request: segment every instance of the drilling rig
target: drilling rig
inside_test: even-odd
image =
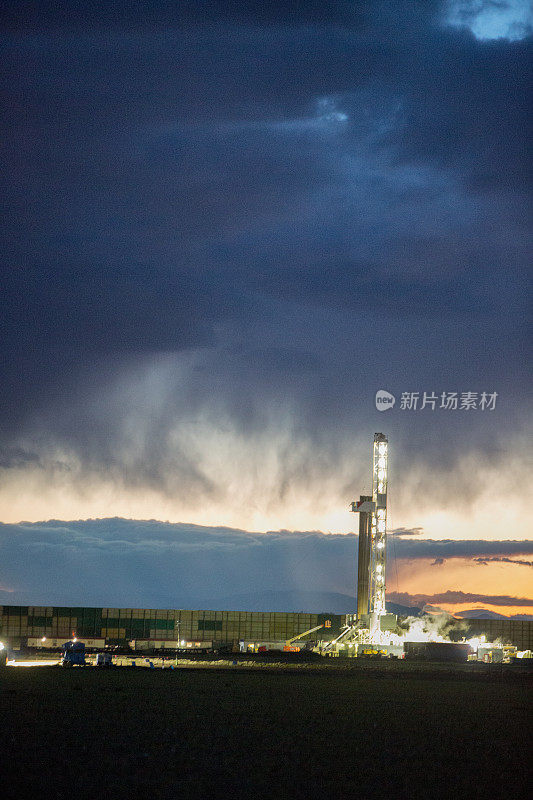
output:
[[[359,531],[357,585],[357,614],[347,616],[347,624],[339,636],[324,646],[323,651],[327,654],[339,647],[354,647],[371,643],[384,645],[389,638],[382,633],[393,631],[396,627],[397,620],[395,615],[386,613],[385,597],[386,579],[386,541],[388,466],[388,438],[382,433],[375,433],[373,444],[372,477],[372,495],[361,495],[359,501],[351,502],[351,511],[359,514]]]
[[[385,598],[386,576],[386,540],[388,465],[388,438],[382,433],[375,433],[373,444],[372,477],[372,495],[361,495],[359,501],[351,502],[351,511],[359,514],[359,529],[357,587],[357,614],[347,616],[347,625],[337,638],[323,648],[326,653],[337,647],[353,646],[382,641],[381,632],[393,630],[396,626],[396,616],[386,613]]]
[[[359,501],[351,503],[351,511],[360,514],[359,528],[357,599],[357,618],[361,624],[368,618],[370,632],[380,628],[381,617],[386,614],[385,599],[386,564],[387,485],[388,475],[388,439],[384,434],[375,432],[373,446],[372,487],[372,496],[361,496]]]

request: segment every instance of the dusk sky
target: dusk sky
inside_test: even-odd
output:
[[[530,291],[531,235],[531,53],[533,17],[529,0],[248,1],[35,3],[9,2],[2,29],[2,239],[0,443],[0,604],[55,604],[171,607],[253,601],[254,593],[311,592],[354,594],[357,517],[349,512],[350,502],[370,490],[373,432],[383,431],[390,440],[388,593],[393,602],[458,611],[481,608],[505,615],[533,615],[533,529],[531,463]],[[379,412],[374,399],[380,389],[395,396],[394,407]]]

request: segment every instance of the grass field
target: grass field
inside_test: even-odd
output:
[[[236,798],[240,797],[299,798],[389,798],[393,800],[432,798],[504,798],[514,800],[525,798],[529,764],[528,725],[531,709],[531,676],[500,671],[476,672],[457,667],[417,668],[398,662],[391,668],[349,666],[247,669],[242,667],[159,670],[121,668],[113,669],[7,668],[0,670],[1,756],[1,798],[73,798]]]

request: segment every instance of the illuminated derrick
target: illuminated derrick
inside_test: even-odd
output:
[[[360,513],[358,570],[357,615],[359,619],[364,615],[371,614],[380,617],[386,613],[385,602],[386,533],[388,458],[388,438],[379,432],[374,435],[373,453],[372,496],[361,496],[360,501],[352,503],[352,511]]]
[[[385,608],[385,583],[386,549],[387,495],[388,457],[388,439],[382,434],[376,433],[374,437],[373,454],[373,479],[372,498],[374,505],[374,509],[372,513],[371,532],[370,577],[370,612],[380,616],[386,613]]]

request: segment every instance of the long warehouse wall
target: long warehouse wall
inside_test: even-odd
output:
[[[0,636],[15,646],[29,637],[62,638],[66,640],[72,637],[104,639],[111,644],[120,644],[132,640],[152,640],[236,643],[240,640],[257,641],[284,641],[319,625],[325,626],[310,638],[328,639],[337,636],[346,620],[346,615],[272,612],[234,612],[228,611],[66,607],[0,606]],[[489,641],[501,640],[516,646],[521,650],[533,649],[533,622],[525,620],[472,620],[458,620],[460,634],[467,638],[484,634]],[[468,622],[468,631],[464,632],[464,622]]]
[[[279,641],[289,639],[319,625],[325,625],[320,634],[323,639],[339,633],[345,622],[345,615],[269,612],[247,612],[109,608],[13,606],[1,606],[0,611],[0,634],[10,642],[17,643],[27,638],[40,637],[69,639],[73,636],[80,638],[104,638],[110,643],[123,643],[127,641],[144,639],[173,641],[218,642],[234,643],[243,640]]]

